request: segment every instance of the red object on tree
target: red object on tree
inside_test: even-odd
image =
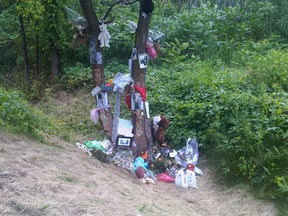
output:
[[[140,95],[144,103],[146,100],[146,87],[142,87],[136,84],[133,86],[135,91],[137,91]],[[129,110],[131,110],[131,94],[127,94],[125,97],[125,102]]]
[[[135,92],[136,90],[139,94],[140,93],[141,96],[144,103],[146,100],[146,87],[144,86],[142,87],[136,84],[134,86]]]

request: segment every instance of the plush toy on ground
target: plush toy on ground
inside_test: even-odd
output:
[[[138,179],[143,179],[145,176],[148,166],[148,162],[145,162],[145,159],[147,159],[147,152],[141,152],[139,156],[136,158],[135,159],[133,165],[134,171]]]
[[[99,33],[98,40],[100,40],[100,47],[110,47],[109,43],[110,35],[106,28],[106,26],[103,22],[99,27],[101,32]]]
[[[138,179],[142,179],[142,182],[146,184],[155,184],[156,181],[156,177],[152,171],[148,168],[148,162],[149,156],[147,151],[143,152],[141,152],[135,159],[133,163],[133,169]]]

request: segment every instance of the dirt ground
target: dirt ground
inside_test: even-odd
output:
[[[197,179],[198,189],[183,189],[178,187],[173,183],[158,182],[154,185],[146,185],[139,181],[134,174],[111,163],[103,163],[81,150],[73,143],[67,143],[56,138],[53,146],[37,143],[22,137],[9,135],[0,132],[0,215],[23,215],[36,216],[40,215],[79,216],[89,215],[126,216],[158,215],[163,216],[236,216],[271,216],[276,215],[276,210],[273,204],[255,200],[243,190],[224,188],[215,183],[209,170],[199,166],[205,175]]]

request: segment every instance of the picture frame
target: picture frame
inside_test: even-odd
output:
[[[96,94],[97,103],[97,107],[98,109],[105,108],[103,109],[109,108],[109,104],[107,92],[103,92]]]
[[[140,69],[147,68],[148,64],[149,57],[147,53],[143,53],[145,54],[140,54],[138,55],[139,65]]]
[[[117,137],[117,146],[120,147],[131,147],[132,143],[132,137]]]
[[[131,110],[136,110],[138,109],[143,110],[144,108],[144,104],[141,97],[140,93],[132,93],[131,96]]]
[[[102,52],[96,52],[96,60],[97,64],[102,64],[103,59],[102,61],[103,58],[102,55]]]

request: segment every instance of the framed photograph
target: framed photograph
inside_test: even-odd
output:
[[[149,58],[147,53],[143,53],[145,54],[140,54],[138,55],[139,65],[140,69],[147,68],[148,64],[148,62]]]
[[[97,101],[97,108],[109,108],[109,104],[108,99],[107,92],[101,92],[103,93],[98,93],[96,97]]]
[[[117,140],[117,144],[118,148],[120,146],[126,147],[130,147],[132,143],[132,138],[130,137],[118,137]]]
[[[144,104],[142,100],[141,95],[138,93],[132,93],[131,96],[131,110],[136,110],[138,109],[143,110],[144,108]]]
[[[102,64],[102,52],[96,52],[96,60],[97,64]]]

